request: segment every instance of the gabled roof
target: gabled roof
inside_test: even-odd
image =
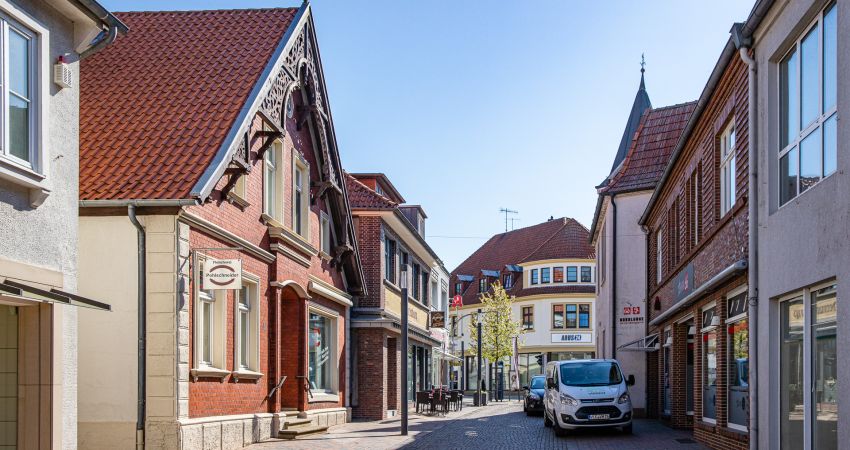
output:
[[[600,189],[600,193],[613,193],[653,189],[664,170],[688,120],[696,105],[694,101],[682,104],[647,110],[641,118],[640,123],[631,142],[630,149],[622,163],[622,167],[613,177],[605,187]]]
[[[352,209],[392,210],[397,208],[398,204],[386,197],[379,194],[374,190],[360,181],[352,175],[346,172],[345,177],[346,186],[348,193],[348,198]]]
[[[114,44],[80,63],[80,198],[84,200],[129,199],[189,199],[192,190],[219,151],[259,79],[298,13],[298,8],[197,11],[130,12],[115,14],[133,30],[116,40]]]
[[[644,70],[642,67],[641,72],[641,77],[639,87],[634,100],[616,155],[611,168],[611,174],[615,171],[625,158],[632,141],[632,139],[642,116],[647,109],[652,107],[648,94],[645,88],[644,75]]]
[[[353,173],[349,174],[371,189],[376,190],[379,185],[384,192],[384,195],[396,203],[401,204],[405,202],[404,198],[390,181],[388,177],[383,173]]]
[[[501,268],[506,270],[520,263],[549,259],[586,259],[591,260],[595,258],[594,248],[589,245],[589,233],[587,229],[572,218],[560,218],[493,236],[462,263],[452,273],[452,278],[460,279],[461,275],[474,274],[473,282],[468,284],[462,293],[464,305],[479,303],[477,281],[485,271]],[[522,276],[514,276],[514,286],[508,290],[509,294],[518,296],[535,294],[581,292],[594,292],[593,286],[573,286],[569,285],[524,289],[521,280]]]

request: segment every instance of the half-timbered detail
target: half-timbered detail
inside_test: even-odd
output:
[[[87,407],[86,427],[101,430],[105,447],[126,448],[142,435],[147,448],[234,448],[273,437],[291,438],[347,421],[350,415],[348,310],[365,288],[320,62],[309,3],[298,8],[119,14],[135,31],[83,66],[83,96],[88,102],[82,118],[81,205],[81,275],[97,293],[116,303],[115,324],[89,339],[81,337],[80,348],[114,354],[115,367],[84,368],[99,381],[81,386],[80,401]],[[112,100],[133,95],[132,102],[110,123],[100,123],[99,116]],[[125,332],[143,326],[144,348]],[[103,68],[120,60],[124,66],[120,73],[104,73]],[[136,410],[142,406],[143,433],[137,434]],[[196,55],[227,55],[214,64]],[[97,326],[94,318],[81,317],[81,325]],[[139,284],[122,282],[137,272]],[[135,398],[138,372],[142,402]]]

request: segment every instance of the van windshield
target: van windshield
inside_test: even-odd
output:
[[[583,362],[563,364],[560,367],[560,375],[562,383],[568,386],[601,386],[616,385],[621,383],[623,379],[620,371],[617,365],[611,362],[600,361],[598,362]]]

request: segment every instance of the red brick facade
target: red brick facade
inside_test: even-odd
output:
[[[659,333],[661,345],[668,345],[665,330],[670,328],[672,339],[668,349],[670,353],[670,413],[664,414],[664,347],[649,357],[649,415],[666,419],[674,427],[693,428],[695,437],[713,448],[734,449],[747,448],[747,433],[728,428],[729,339],[726,324],[728,292],[746,284],[746,270],[739,270],[732,276],[715,284],[697,298],[690,298],[684,307],[678,303],[724,270],[747,258],[747,176],[748,172],[747,135],[748,115],[747,68],[737,55],[733,54],[699,114],[683,148],[674,160],[666,182],[658,187],[657,198],[649,208],[646,224],[650,230],[648,253],[649,321],[655,319],[675,306],[679,310],[664,320],[650,326],[650,333]],[[705,307],[715,301],[714,314],[721,320],[714,330],[717,336],[715,409],[716,424],[703,419],[704,343],[707,336],[702,330],[711,325],[701,323]],[[735,169],[736,202],[721,216],[720,136],[733,120],[735,125]],[[687,393],[686,367],[689,347],[693,348],[693,391]],[[662,236],[661,277],[657,273],[658,230]],[[688,269],[693,271],[692,284],[684,288]],[[693,415],[688,413],[687,400],[689,394],[693,400]],[[689,336],[691,325],[695,331]]]

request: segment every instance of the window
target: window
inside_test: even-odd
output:
[[[507,273],[503,275],[503,287],[506,289],[510,289],[512,286],[512,279],[513,277],[511,273]]]
[[[393,283],[397,283],[396,276],[396,242],[388,237],[385,237],[384,252],[384,259],[385,279]]]
[[[238,371],[248,371],[259,372],[259,319],[260,315],[258,297],[258,291],[259,279],[250,279],[243,273],[243,287],[238,291],[234,291],[236,295],[236,321],[234,331],[234,346],[235,366]]]
[[[662,267],[664,255],[663,254],[663,239],[662,230],[660,229],[655,233],[656,249],[656,283],[660,284],[662,280]]]
[[[835,3],[823,11],[798,41],[793,44],[792,48],[780,64],[780,140],[779,163],[779,206],[784,204],[835,171],[837,156],[836,125],[837,69],[837,15]]]
[[[590,283],[592,280],[592,268],[589,266],[582,266],[581,269],[581,282],[584,283]]]
[[[243,200],[247,200],[247,173],[243,173],[238,176],[231,192],[238,197]]]
[[[486,292],[488,288],[488,282],[487,277],[482,275],[479,280],[479,292],[482,293]]]
[[[5,138],[2,143],[3,156],[23,166],[37,170],[37,148],[36,144],[38,96],[36,95],[39,89],[37,63],[39,54],[36,34],[23,26],[4,17],[0,17],[6,44],[1,48],[3,65],[8,69],[0,80],[0,85],[4,86],[4,95],[7,105],[2,114],[4,119],[3,130]]]
[[[213,291],[205,291],[201,290],[199,294],[200,322],[200,333],[201,338],[199,344],[200,362],[202,365],[211,366],[214,364],[213,351],[213,344],[215,340],[215,296]]]
[[[455,285],[455,295],[459,295],[461,294],[463,289],[462,290],[463,285],[462,282],[456,282]]]
[[[275,220],[280,221],[280,208],[282,179],[280,163],[282,156],[283,147],[281,141],[275,141],[271,147],[266,152],[264,156],[264,201],[263,212],[268,216]]]
[[[564,327],[564,305],[560,304],[555,304],[557,305],[553,305],[553,311],[552,328],[559,329]]]
[[[311,391],[330,393],[335,392],[336,368],[337,364],[336,357],[336,351],[334,343],[335,337],[335,320],[312,310],[309,315],[309,324],[308,379]]]
[[[421,301],[423,305],[429,305],[429,273],[425,271],[421,271],[421,281],[420,285],[421,289]]]
[[[736,201],[736,141],[735,124],[733,120],[725,129],[720,137],[720,192],[721,196],[720,207],[720,213],[722,217],[729,211]]]
[[[300,157],[295,157],[293,168],[293,183],[292,226],[294,231],[303,237],[308,237],[308,219],[309,197],[309,171],[306,163]]]
[[[748,320],[744,318],[728,325],[729,335],[729,395],[729,399],[727,404],[728,412],[728,423],[730,428],[735,428],[746,432],[749,412],[748,405],[748,373],[749,369],[748,348]],[[741,294],[742,298],[747,294]]]
[[[556,283],[563,283],[564,281],[564,268],[562,267],[557,267],[553,268],[553,282]]]
[[[839,448],[836,423],[839,386],[837,367],[839,363],[836,335],[837,323],[837,311],[836,284],[825,287],[805,290],[780,304],[779,374],[780,408],[780,449],[815,448]],[[808,434],[812,442],[806,442]]]
[[[573,304],[565,305],[566,314],[566,318],[565,322],[566,328],[577,328],[577,305]]]
[[[538,269],[532,269],[530,273],[530,277],[531,279],[530,284],[535,285],[539,283],[538,276]]]
[[[201,290],[202,269],[204,261],[204,257],[197,258],[198,267],[195,271],[197,276],[194,283],[195,295],[194,309],[193,313],[194,319],[194,368],[202,370],[222,370],[226,368],[226,357],[227,333],[228,327],[226,322],[228,298],[228,292],[234,292],[227,290]]]
[[[330,223],[330,219],[328,215],[323,211],[322,211],[320,215],[321,227],[321,250],[327,255],[331,255],[332,243],[332,239]]]
[[[532,330],[534,325],[533,306],[522,306],[522,326],[523,330]]]
[[[690,196],[691,218],[690,223],[692,244],[695,248],[701,239],[701,233],[702,195],[702,163],[699,162],[696,170],[692,176],[690,184]]]
[[[546,284],[550,283],[550,268],[546,267],[548,268],[542,268],[541,271],[541,283]]]
[[[412,297],[418,301],[420,297],[421,269],[419,264],[414,263],[412,269]]]
[[[710,325],[715,317],[715,305],[711,305],[702,311],[702,325],[703,327],[701,331],[703,343],[703,371],[702,375],[703,403],[702,413],[703,421],[710,423],[715,423],[716,417],[716,392],[718,363],[717,358],[717,326]]]
[[[575,266],[568,266],[567,269],[567,282],[576,282],[578,281],[577,274],[577,267]]]
[[[590,304],[580,304],[579,307],[579,325],[578,323],[579,328],[590,328]]]

